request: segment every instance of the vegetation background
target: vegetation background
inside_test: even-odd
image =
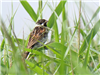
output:
[[[3,12],[3,8],[1,13],[0,27],[0,31],[2,39],[0,46],[0,59],[1,57],[0,68],[1,70],[0,75],[35,75],[33,74],[40,75],[95,75],[99,75],[100,73],[100,38],[99,40],[100,34],[100,19],[99,17],[100,13],[99,1],[94,2],[90,1],[89,2],[79,1],[73,1],[71,2],[66,0],[56,1],[41,1],[29,2],[25,0],[24,1],[20,0],[19,5],[15,8],[12,7],[17,3],[13,1],[8,3],[12,4],[11,5],[11,13],[5,15],[4,13],[7,11]],[[29,34],[35,26],[35,22],[42,18],[44,18],[48,20],[48,27],[52,29],[50,29],[49,37],[47,43],[49,42],[49,44],[43,44],[43,46],[38,48],[35,50],[27,49],[26,47],[28,42]],[[20,10],[19,6],[21,5],[22,6],[24,10],[23,14],[26,12],[31,19],[29,19],[23,15],[23,17],[27,18],[25,19],[31,21],[34,23],[27,22],[29,23],[24,22],[26,28],[20,26],[23,21],[24,20],[22,18],[16,19],[18,11]],[[24,60],[22,56],[23,51],[28,51],[34,54],[36,58],[37,59],[31,59],[32,55],[28,60]],[[91,9],[94,7],[88,7],[88,3],[96,5],[96,9]],[[18,37],[18,33],[16,36],[16,31],[19,31],[19,32],[21,36]],[[37,3],[36,7],[32,7],[32,4],[36,5],[34,4]],[[72,3],[73,7],[69,7]],[[6,16],[6,19],[1,17]],[[17,27],[16,23],[19,23]],[[19,29],[22,29],[20,33]],[[70,13],[73,11],[73,14]],[[2,4],[3,6],[3,1]],[[68,15],[70,14],[71,16]]]

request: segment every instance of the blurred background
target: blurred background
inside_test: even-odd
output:
[[[29,35],[30,31],[31,30],[35,27],[35,23],[23,7],[18,0],[1,0],[1,11],[0,9],[2,18],[4,21],[6,26],[8,27],[10,22],[9,23],[10,19],[10,18],[12,14],[13,13],[17,10],[16,15],[14,17],[14,28],[15,34],[16,34],[18,38],[23,38],[23,32],[24,30],[24,35],[26,40],[28,35]],[[66,10],[68,12],[67,14],[69,21],[71,28],[72,26],[72,32],[74,29],[74,21],[75,17],[78,21],[79,16],[79,0],[67,0],[67,3],[65,7],[67,7]],[[100,3],[99,0],[82,0],[82,8],[84,8],[84,10],[82,10],[82,14],[87,18],[86,21],[89,21],[92,17],[92,16],[99,6]],[[46,4],[45,9],[44,7],[42,14],[43,12],[43,18],[47,20],[49,20],[50,16],[52,13],[52,12],[48,5],[47,6]],[[38,2],[37,0],[31,1],[33,0],[27,0],[34,10],[36,12],[37,12],[38,6]],[[61,0],[48,0],[48,4],[50,4],[52,7],[54,9],[60,1]],[[58,24],[59,33],[61,33],[61,23],[59,23],[59,20],[57,20]],[[99,15],[92,21],[95,23],[97,22],[97,19],[99,19]],[[0,42],[1,42],[3,38],[1,32],[0,33]],[[47,3],[47,0],[43,0],[43,7],[46,1]],[[61,15],[59,17],[60,20],[62,20]],[[13,2],[13,3],[10,2],[14,1]],[[81,27],[83,27],[82,24]],[[13,8],[13,11],[12,10]]]
[[[8,75],[15,74],[15,75],[19,74],[34,75],[43,74],[50,75],[59,75],[63,74],[65,75],[69,75],[80,74],[78,75],[87,74],[89,75],[94,74],[100,74],[100,23],[100,0],[41,0],[27,0],[23,1],[19,0],[1,0],[0,3],[0,16],[1,20],[0,29],[0,56],[1,60],[0,65],[1,72],[0,73],[2,75]],[[36,21],[41,18],[48,20],[48,27],[50,27],[51,28],[49,34],[48,41],[46,42],[53,41],[46,45],[46,50],[44,46],[44,45],[34,50],[25,48],[27,47],[27,46],[29,35],[36,25]],[[39,57],[38,61],[33,60],[31,55],[29,60],[25,59],[23,61],[23,57],[22,55],[23,51],[27,51],[31,52],[35,57],[35,54],[37,58]],[[27,10],[31,10],[28,13]],[[33,7],[32,8],[32,9],[29,8]]]

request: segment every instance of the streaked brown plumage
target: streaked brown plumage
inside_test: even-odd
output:
[[[41,43],[45,43],[47,41],[48,33],[49,31],[47,27],[47,22],[49,22],[44,19],[39,19],[41,20],[37,21],[36,25],[37,24],[40,26],[36,26],[32,32],[31,31],[28,43],[27,48],[31,49],[36,48],[42,46],[42,44]],[[28,58],[27,57],[29,53],[29,52],[26,51],[24,54],[24,58]],[[40,43],[38,42],[42,42]]]

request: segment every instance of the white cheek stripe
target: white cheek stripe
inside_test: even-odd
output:
[[[40,24],[36,24],[36,26],[44,26],[44,23]]]
[[[45,23],[40,24],[43,26],[44,24]]]

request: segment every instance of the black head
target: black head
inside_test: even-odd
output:
[[[47,28],[47,23],[48,21],[44,19],[41,19],[37,21],[36,24],[46,26]]]

